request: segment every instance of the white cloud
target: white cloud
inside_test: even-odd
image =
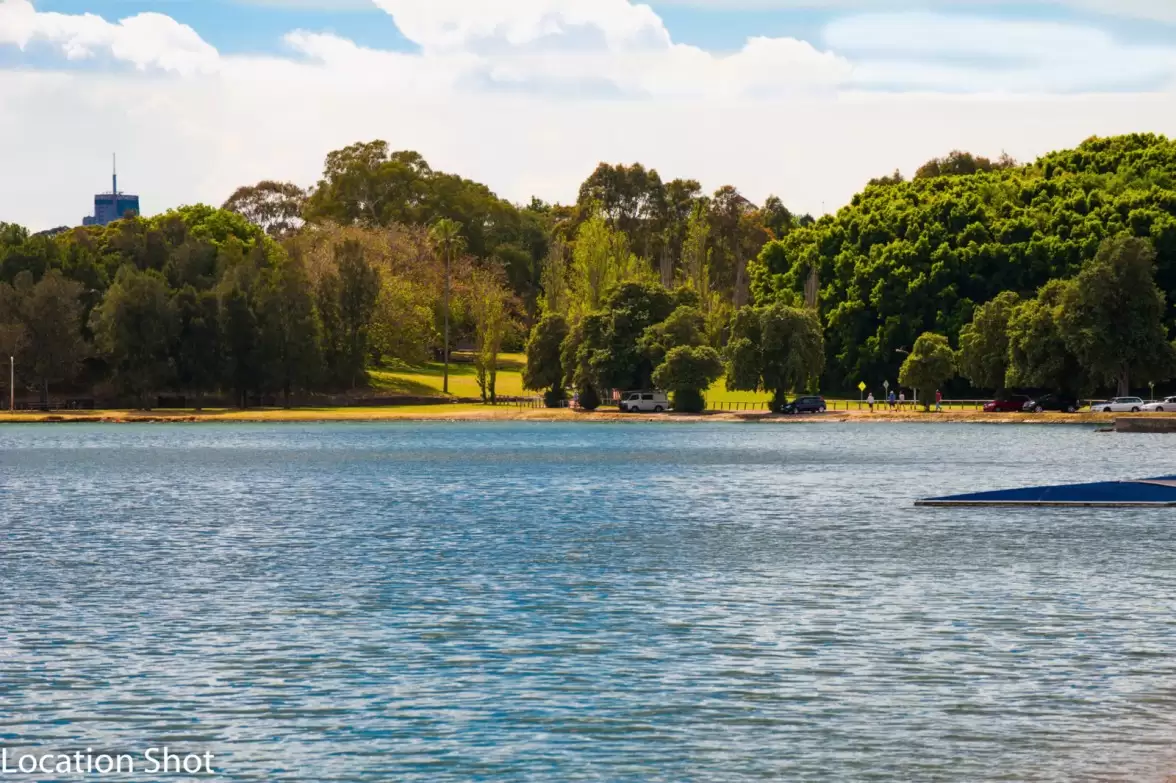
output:
[[[981,8],[988,8],[998,11],[1011,9],[1021,11],[1037,8],[1051,10],[1060,6],[1082,12],[1119,18],[1131,18],[1176,23],[1176,3],[1171,0],[886,0],[887,9],[933,9],[939,12],[948,13],[960,10],[970,14]],[[682,6],[702,8],[721,8],[725,10],[812,9],[827,11],[876,11],[880,4],[878,0],[651,0],[654,6]]]
[[[1024,59],[1034,36],[999,28],[951,39],[940,17],[923,17],[922,34],[944,38],[930,45],[887,16],[830,27],[827,52],[800,40],[753,38],[735,54],[721,55],[674,43],[655,13],[622,0],[379,0],[420,52],[373,51],[337,36],[296,30],[286,37],[291,57],[220,55],[188,28],[153,13],[114,23],[96,17],[36,13],[26,0],[0,0],[0,44],[51,44],[68,56],[109,56],[148,71],[0,71],[0,149],[23,151],[6,164],[0,216],[39,228],[76,222],[90,210],[89,193],[105,184],[110,151],[120,151],[121,184],[141,194],[147,212],[196,201],[220,202],[237,186],[267,177],[314,183],[326,152],[359,140],[384,138],[396,148],[419,150],[433,165],[485,182],[508,199],[574,200],[578,185],[599,161],[640,161],[671,177],[698,177],[708,189],[734,183],[756,201],[776,192],[795,209],[817,212],[842,206],[868,178],[901,168],[909,172],[929,157],[957,148],[1027,158],[1101,134],[1146,130],[1176,134],[1176,101],[1171,93],[1056,96],[1058,59]],[[1120,58],[1139,80],[1163,73],[1162,56],[1134,51],[1095,31],[1059,27],[1052,40],[1086,50],[1092,70],[1107,57]],[[1025,81],[983,82],[983,69],[937,62],[948,51],[1016,63]],[[938,93],[965,90],[969,95],[869,93],[861,86],[896,85]]]
[[[854,80],[858,86],[963,91],[1054,92],[1149,88],[1171,82],[1176,75],[1176,46],[1125,45],[1098,28],[1048,22],[999,20],[973,16],[919,13],[861,14],[834,21],[825,29],[824,42],[859,65]]]
[[[661,20],[648,5],[635,5],[626,0],[426,0],[375,0],[376,4],[390,13],[403,35],[427,51],[469,50],[483,44],[502,43],[515,49],[555,42],[563,48],[578,43],[586,47],[620,51],[664,49],[671,45],[670,37]]]
[[[107,52],[113,57],[142,69],[153,67],[184,74],[214,69],[218,58],[217,51],[203,40],[191,27],[178,23],[166,15],[155,13],[142,13],[113,24],[94,14],[75,15],[37,12],[29,0],[0,0],[0,44],[11,44],[24,49],[32,43],[43,42],[59,48],[68,59],[77,60],[92,57],[99,50]]]

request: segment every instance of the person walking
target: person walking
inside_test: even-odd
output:
[[[900,392],[899,397],[899,402],[898,406],[900,412],[905,409],[906,399],[905,392]]]
[[[896,396],[894,391],[890,391],[888,397],[888,403],[889,407],[892,412],[896,409]]]
[[[872,392],[870,392],[867,398],[867,402],[869,407],[870,414],[874,412],[875,398]]]
[[[943,397],[941,391],[937,389],[936,394],[936,410],[937,414],[942,412],[942,405]]]

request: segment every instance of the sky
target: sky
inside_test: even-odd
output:
[[[899,170],[909,175],[927,159],[959,149],[1026,160],[1094,136],[1143,131],[1176,136],[1176,0],[663,0],[646,4],[623,0],[0,0],[0,219],[38,229],[77,224],[92,211],[93,193],[109,189],[112,152],[118,154],[120,190],[139,194],[145,215],[196,202],[221,204],[237,186],[272,178],[313,186],[329,150],[378,138],[422,153],[432,166],[480,181],[512,201],[574,201],[579,185],[601,161],[646,164],[665,178],[695,178],[709,191],[731,183],[755,202],[775,193],[793,210],[823,215],[848,203],[870,178]]]

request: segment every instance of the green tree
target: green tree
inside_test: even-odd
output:
[[[202,396],[218,388],[220,377],[220,324],[219,303],[215,293],[208,291],[199,292],[189,284],[174,296],[174,306],[177,326],[175,343],[171,351],[175,364],[175,376],[178,387],[194,395],[196,410],[202,409]]]
[[[340,381],[353,387],[365,379],[366,362],[368,354],[370,332],[380,290],[380,280],[378,272],[367,259],[362,245],[354,241],[346,241],[336,249],[339,280],[339,321],[341,332]]]
[[[315,302],[321,325],[321,347],[325,378],[331,387],[337,388],[340,384],[339,379],[345,375],[343,368],[345,344],[340,297],[341,282],[338,273],[334,268],[329,268],[321,275],[315,286]]]
[[[600,352],[608,350],[597,347],[606,345],[606,331],[608,327],[608,317],[602,313],[597,313],[585,317],[573,325],[561,348],[561,362],[565,375],[564,386],[574,388],[579,397],[579,405],[586,410],[594,410],[600,406],[599,390],[601,385],[598,367],[594,366],[594,360],[598,359]]]
[[[536,391],[545,391],[545,402],[548,408],[560,407],[566,399],[564,383],[564,372],[561,349],[570,332],[569,326],[565,318],[557,313],[550,313],[542,318],[533,328],[526,346],[526,365],[523,375],[523,384],[525,388]]]
[[[267,180],[252,186],[244,186],[235,191],[221,208],[239,214],[274,237],[286,236],[295,232],[301,224],[307,196],[305,191],[297,185]]]
[[[824,366],[824,342],[820,322],[812,310],[776,304],[758,309],[744,308],[735,314],[731,327],[731,340],[726,351],[726,366],[727,388],[732,391],[770,391],[773,395],[771,409],[777,413],[782,411],[790,391],[806,388],[819,376]]]
[[[238,407],[243,409],[249,407],[249,394],[260,390],[263,380],[261,341],[258,319],[249,293],[239,281],[233,281],[222,291],[220,299],[221,339],[227,382],[234,391]]]
[[[976,308],[972,321],[960,331],[959,372],[978,388],[999,390],[1005,387],[1010,362],[1009,339],[1009,324],[1022,301],[1017,293],[1011,291],[1000,294],[990,302]]]
[[[48,403],[50,384],[71,381],[88,350],[82,335],[82,285],[66,278],[57,269],[51,269],[34,285],[31,273],[24,271],[17,276],[13,290],[15,295],[16,316],[22,328],[20,362],[26,376],[35,381],[39,389],[42,403]]]
[[[430,240],[436,253],[442,258],[444,266],[443,317],[443,360],[444,364],[443,389],[444,394],[449,394],[449,361],[451,346],[450,324],[451,320],[451,278],[453,262],[466,245],[460,235],[461,227],[457,222],[447,219],[442,219],[435,224],[430,231]]]
[[[1055,389],[1077,397],[1090,391],[1088,374],[1084,372],[1077,359],[1067,346],[1065,331],[1061,323],[1061,308],[1067,291],[1074,283],[1069,280],[1054,280],[1043,286],[1036,297],[1021,304],[1015,311],[1009,323],[1009,365],[1006,386],[1028,388],[1033,387]]]
[[[640,340],[639,348],[655,367],[661,364],[669,352],[678,347],[698,347],[706,344],[706,324],[703,315],[695,306],[681,306],[676,309],[663,321],[649,327]]]
[[[572,312],[578,314],[593,312],[601,308],[609,292],[622,283],[635,281],[650,277],[642,274],[640,261],[631,253],[625,235],[611,229],[601,216],[595,216],[581,226],[575,243],[570,280]]]
[[[264,286],[260,289],[258,309],[261,323],[260,353],[265,367],[265,385],[282,391],[284,407],[290,407],[292,391],[312,389],[322,375],[321,328],[306,270],[296,256],[269,273]]]
[[[1164,322],[1165,298],[1155,282],[1155,252],[1149,242],[1134,237],[1120,236],[1104,241],[1095,257],[1087,262],[1063,296],[1060,319],[1067,345],[1082,365],[1099,381],[1116,384],[1120,396],[1129,394],[1132,376],[1161,382],[1171,377],[1176,361]]]
[[[932,333],[924,333],[915,342],[913,350],[902,365],[898,379],[902,385],[918,390],[923,389],[924,410],[929,410],[932,389],[936,389],[943,383],[955,376],[956,357],[946,337]]]
[[[655,363],[642,348],[642,340],[648,328],[667,319],[675,309],[673,296],[659,284],[630,282],[615,288],[605,301],[601,311],[583,319],[583,339],[578,348],[577,358],[564,367],[587,367],[587,374],[579,376],[581,382],[587,380],[599,390],[621,390],[650,388]]]
[[[125,265],[120,270],[100,305],[92,315],[92,327],[98,347],[104,354],[120,389],[137,400],[141,407],[147,407],[150,393],[166,386],[171,380],[172,369],[169,355],[176,329],[175,311],[166,282],[159,272],[141,271]]]
[[[704,392],[723,374],[723,363],[719,353],[709,346],[680,346],[670,350],[653,374],[654,384],[672,394],[674,411],[689,413],[701,413],[705,408]]]
[[[509,324],[509,314],[507,304],[508,293],[500,283],[499,275],[490,270],[476,269],[470,278],[470,309],[475,324],[475,372],[483,402],[493,405],[497,403],[496,385],[499,355]]]
[[[431,293],[427,287],[410,279],[383,273],[371,331],[371,344],[373,351],[383,358],[391,358],[410,364],[420,364],[426,362],[439,340],[434,324],[433,301]]]
[[[550,244],[548,253],[544,259],[541,270],[541,286],[543,294],[540,303],[540,313],[566,316],[571,308],[570,274],[568,259],[569,249],[566,243],[558,238]]]

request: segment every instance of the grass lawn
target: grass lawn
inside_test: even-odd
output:
[[[36,412],[0,413],[0,423],[44,422],[301,422],[358,421],[412,419],[489,419],[514,417],[524,413],[532,413],[529,409],[521,411],[513,405],[490,407],[479,404],[437,404],[431,405],[391,407],[335,407],[287,409],[259,408],[245,410],[227,409],[206,409],[202,411],[175,409],[144,411],[131,410]]]
[[[443,365],[437,361],[420,366],[390,365],[369,372],[371,389],[376,392],[421,396],[442,396],[443,376]],[[500,396],[509,397],[541,396],[535,392],[523,390],[522,374],[526,357],[522,354],[502,354],[497,381],[497,391]],[[450,396],[458,398],[480,398],[480,392],[472,359],[468,354],[456,354],[450,366]],[[770,393],[742,392],[731,392],[726,389],[724,379],[720,379],[705,393],[709,405],[738,403],[765,404],[771,400]]]
[[[369,371],[371,389],[378,392],[419,396],[442,396],[444,365],[438,361],[419,366],[390,365],[383,368]],[[455,353],[450,364],[450,396],[460,398],[480,398],[481,393],[477,383],[475,368],[470,355]],[[522,373],[526,357],[522,354],[502,354],[500,358],[500,364],[496,384],[497,395],[506,397],[531,396],[522,389]]]

